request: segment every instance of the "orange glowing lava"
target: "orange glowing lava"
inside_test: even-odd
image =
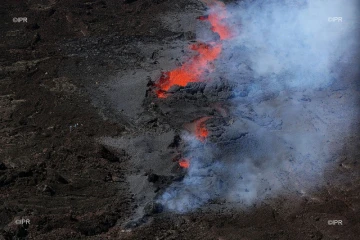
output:
[[[231,30],[225,20],[228,16],[224,3],[214,0],[204,0],[204,1],[210,8],[210,13],[207,17],[207,19],[210,23],[212,26],[212,31],[218,33],[220,37],[221,41],[222,40],[230,39],[232,36]]]
[[[214,60],[220,55],[222,46],[218,43],[214,44],[197,43],[190,45],[190,49],[199,53],[180,67],[171,71],[164,73],[156,85],[158,89],[157,91],[157,95],[160,99],[166,97],[166,93],[173,85],[186,86],[190,82],[195,82],[199,81],[201,75],[206,71],[211,69],[211,65],[210,63]]]
[[[199,140],[204,141],[205,139],[208,135],[208,131],[204,125],[202,125],[198,127],[196,132],[196,136]]]
[[[190,164],[190,161],[187,159],[183,159],[179,160],[179,166],[183,168],[189,168]]]
[[[209,131],[207,130],[205,122],[210,118],[208,117],[203,117],[195,122],[196,126],[195,127],[195,134],[196,138],[203,142],[208,137],[209,133]]]
[[[201,76],[204,72],[212,70],[212,62],[218,58],[222,50],[222,44],[218,42],[216,43],[198,43],[190,45],[190,49],[197,52],[196,56],[192,57],[184,64],[180,67],[168,72],[164,73],[163,74],[156,85],[157,88],[156,93],[159,98],[167,98],[167,92],[173,85],[186,86],[190,82],[199,82]],[[226,19],[227,15],[226,9],[224,4],[215,0],[203,0],[210,7],[210,15],[198,17],[199,20],[208,20],[212,26],[211,30],[219,34],[221,40],[228,39],[231,37],[231,33],[230,29],[224,21]]]

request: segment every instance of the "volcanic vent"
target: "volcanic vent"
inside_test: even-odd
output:
[[[1,222],[0,239],[262,239],[358,239],[360,198],[359,129],[359,4],[359,0],[222,0],[128,0],[104,0],[24,1],[4,0],[2,6],[3,19],[1,45],[2,50],[0,92],[0,152]],[[28,23],[13,22],[13,17],[28,17]],[[341,219],[344,226],[332,226],[332,219]],[[30,225],[17,225],[20,219],[31,221]],[[342,16],[343,22],[334,22],[332,16]]]
[[[132,171],[127,176],[138,205],[134,218],[143,219],[162,210],[183,213],[219,203],[226,203],[228,207],[247,207],[283,194],[290,196],[312,196],[312,190],[324,185],[323,174],[337,149],[332,149],[331,141],[345,137],[348,133],[345,128],[331,129],[330,125],[344,121],[329,108],[337,100],[330,87],[338,73],[331,66],[338,61],[337,57],[348,53],[330,49],[331,44],[323,38],[312,38],[318,28],[308,30],[303,21],[310,16],[317,5],[299,6],[293,18],[291,14],[280,15],[279,11],[286,12],[291,10],[292,5],[278,6],[269,5],[265,7],[259,2],[227,6],[218,1],[203,1],[205,9],[202,14],[195,10],[185,21],[196,22],[196,38],[188,36],[193,34],[180,34],[176,38],[166,39],[162,42],[138,43],[145,55],[149,56],[149,64],[142,63],[144,69],[127,73],[120,77],[137,86],[131,92],[126,84],[119,84],[116,105],[130,120],[134,127],[127,135],[118,139],[107,138],[102,141],[114,147],[123,146],[132,157]],[[265,28],[264,18],[274,19],[274,24],[282,24],[280,28],[274,25]],[[325,61],[313,62],[314,56],[335,56]],[[349,113],[351,109],[341,109],[335,104],[337,111]],[[292,29],[292,21],[297,23],[298,29]],[[327,116],[326,120],[318,116],[319,112]],[[191,23],[183,29],[188,33]],[[345,120],[345,126],[354,118]],[[163,18],[173,20],[172,15]],[[315,63],[320,68],[312,68]],[[132,101],[137,104],[124,104]],[[169,29],[174,29],[170,22]],[[355,97],[350,95],[348,101]]]

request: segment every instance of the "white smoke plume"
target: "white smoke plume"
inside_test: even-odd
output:
[[[227,48],[244,56],[236,56],[246,60],[256,77],[266,77],[277,87],[292,87],[306,89],[310,88],[325,87],[337,76],[336,63],[350,57],[358,41],[359,13],[360,2],[355,0],[338,0],[290,1],[269,0],[271,1],[252,1],[242,2],[237,6],[231,8],[231,18],[242,25],[233,29],[238,32],[236,40],[229,41]],[[333,17],[341,17],[341,20],[333,21]],[[234,64],[240,63],[234,59]],[[234,47],[240,50],[236,51]]]
[[[210,200],[223,199],[229,202],[239,202],[246,205],[285,193],[311,194],[314,188],[322,185],[324,180],[323,172],[334,161],[341,150],[343,139],[350,134],[351,125],[360,118],[357,106],[357,93],[350,90],[355,86],[354,79],[345,78],[344,71],[355,71],[358,61],[354,60],[358,49],[359,23],[359,0],[314,0],[310,1],[284,0],[248,0],[227,6],[229,16],[227,20],[236,35],[223,43],[223,54],[216,64],[217,68],[213,74],[227,79],[235,84],[234,97],[231,101],[233,122],[225,127],[224,139],[231,139],[232,135],[243,134],[241,138],[236,138],[231,145],[211,143],[204,144],[185,134],[183,138],[188,144],[186,152],[191,161],[189,170],[183,181],[172,185],[158,200],[168,209],[179,212],[186,212],[197,208]],[[209,35],[206,31],[198,33],[200,37]],[[332,17],[342,17],[334,23]]]

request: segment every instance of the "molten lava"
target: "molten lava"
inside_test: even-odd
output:
[[[187,159],[181,159],[179,162],[179,166],[183,168],[189,168],[190,166],[190,161]]]
[[[190,45],[190,49],[195,51],[199,54],[190,59],[190,60],[180,67],[171,71],[164,73],[161,77],[159,81],[156,85],[157,89],[157,95],[160,99],[166,97],[166,93],[173,85],[186,86],[190,82],[196,82],[200,80],[200,76],[206,71],[211,69],[211,62],[217,58],[220,54],[222,45],[218,43],[214,44],[197,43]]]
[[[204,1],[210,8],[210,13],[207,17],[207,19],[210,23],[212,26],[211,30],[219,34],[221,40],[231,39],[232,35],[231,30],[225,20],[227,17],[227,12],[224,3],[214,0],[206,0]]]
[[[212,70],[212,62],[218,58],[222,50],[222,44],[218,42],[216,43],[198,43],[190,45],[190,49],[197,52],[196,56],[192,57],[184,64],[180,67],[169,72],[163,73],[157,84],[154,85],[157,87],[156,95],[160,98],[166,98],[166,93],[173,85],[186,86],[190,82],[199,82],[201,76],[204,72]],[[197,18],[200,20],[208,20],[212,26],[211,30],[219,34],[221,40],[229,39],[231,37],[231,33],[230,29],[224,21],[227,17],[227,13],[224,4],[215,0],[203,0],[210,7],[210,14],[206,16],[201,16]]]
[[[204,124],[202,125],[201,125],[198,127],[196,132],[196,136],[199,140],[204,141],[208,135],[208,133],[209,133]]]
[[[209,132],[206,127],[205,122],[210,118],[208,117],[203,117],[195,122],[196,126],[195,131],[195,135],[197,139],[203,142],[208,137],[209,133]]]

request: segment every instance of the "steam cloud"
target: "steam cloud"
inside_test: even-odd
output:
[[[358,117],[357,104],[346,104],[356,101],[355,96],[351,95],[342,98],[342,106],[332,93],[334,86],[344,86],[343,70],[353,68],[357,46],[359,11],[359,0],[313,0],[308,2],[292,0],[252,1],[248,0],[227,6],[229,15],[227,21],[233,28],[235,37],[223,43],[223,54],[216,64],[218,69],[213,73],[215,79],[217,74],[235,83],[234,96],[231,103],[234,122],[225,128],[224,139],[237,139],[231,144],[201,143],[195,138],[184,133],[183,138],[187,143],[186,153],[191,160],[189,171],[182,182],[175,183],[157,200],[168,209],[180,212],[185,212],[197,208],[210,200],[223,199],[248,205],[285,192],[289,193],[310,194],[313,189],[323,183],[323,173],[341,149],[341,142],[349,133],[351,125]],[[342,22],[329,22],[328,17],[342,17]],[[210,34],[206,32],[199,32],[200,37],[208,38]]]

